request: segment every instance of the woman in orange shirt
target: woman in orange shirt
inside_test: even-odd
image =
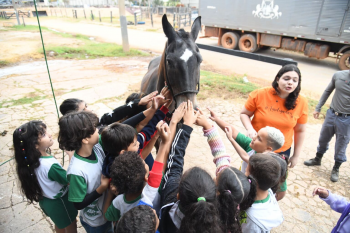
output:
[[[306,98],[299,95],[301,88],[301,76],[300,71],[297,66],[290,64],[281,68],[277,74],[272,84],[272,87],[268,87],[256,90],[250,93],[247,101],[241,112],[240,118],[248,132],[248,136],[252,138],[257,135],[257,131],[266,126],[270,126],[278,129],[285,135],[285,143],[277,152],[285,155],[289,157],[294,134],[294,150],[293,154],[289,159],[290,168],[293,168],[297,163],[305,136],[306,126],[308,114],[308,104]],[[254,116],[252,120],[250,118]]]

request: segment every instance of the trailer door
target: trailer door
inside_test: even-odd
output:
[[[335,37],[339,37],[341,34],[341,27],[345,18],[345,16],[348,10],[350,0],[324,0],[322,8],[320,12],[320,14],[318,24],[316,31],[316,35],[321,35]]]

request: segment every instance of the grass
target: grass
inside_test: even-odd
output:
[[[16,25],[9,28],[16,31],[39,31],[39,27],[35,25],[25,25],[27,26],[20,25]],[[42,25],[41,30],[44,31],[48,31],[50,30],[46,27],[43,27]]]
[[[134,49],[130,49],[130,52],[126,53],[123,52],[123,47],[120,45],[109,43],[99,43],[87,41],[85,44],[75,48],[71,47],[63,46],[47,46],[46,51],[48,54],[50,51],[54,51],[56,56],[60,58],[73,59],[73,58],[80,59],[91,59],[103,57],[114,57],[137,56],[146,56],[149,54]],[[40,49],[40,52],[43,53],[42,49]]]
[[[313,111],[315,110],[318,103],[318,101],[310,98],[307,98],[308,102],[309,116],[313,118]],[[320,114],[321,115],[323,115],[323,119],[325,118],[328,107],[329,109],[329,104],[325,104],[322,108]],[[320,118],[322,118],[321,116]]]
[[[6,60],[0,60],[0,68],[7,66],[11,63],[10,62]]]
[[[32,97],[24,97],[16,100],[12,100],[4,101],[0,102],[0,108],[7,108],[9,106],[15,106],[20,105],[31,104],[35,101],[47,98],[47,96],[33,96],[34,94],[33,92],[28,95],[32,95]],[[6,106],[3,105],[7,104],[6,105]]]
[[[232,93],[234,91],[244,97],[247,97],[249,93],[253,91],[258,88],[259,88],[259,86],[253,83],[247,82],[247,83],[243,81],[243,76],[234,75],[228,76],[208,71],[205,71],[201,70],[201,91],[203,90],[212,91],[216,90],[215,91],[225,95]]]

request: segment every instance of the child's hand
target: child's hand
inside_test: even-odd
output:
[[[184,115],[186,111],[187,102],[186,104],[186,102],[182,102],[177,108],[173,114],[171,120],[173,122],[177,124],[179,122],[180,122]]]
[[[225,132],[227,137],[230,141],[233,140],[232,133],[232,128],[230,126],[226,126],[225,128]]]
[[[138,105],[146,105],[150,102],[151,102],[153,97],[155,97],[158,93],[158,91],[155,91],[145,96],[140,100]]]
[[[212,128],[212,126],[209,122],[208,120],[200,109],[199,110],[198,109],[199,113],[199,114],[196,120],[195,124],[199,126],[202,126],[204,130],[208,130],[208,129]]]
[[[253,129],[255,128],[250,128],[252,129],[248,129],[247,132],[247,136],[252,139],[257,135],[257,132]]]
[[[101,186],[106,187],[106,189],[109,185],[109,178],[105,176],[102,174],[101,177]]]
[[[209,116],[209,120],[210,119],[215,122],[217,122],[215,121],[219,118],[216,113],[209,108],[207,108],[209,111],[211,116]]]
[[[151,108],[155,110],[156,110],[166,102],[165,97],[160,95],[158,95],[152,98],[152,106]]]
[[[157,125],[157,131],[158,129],[162,142],[160,143],[166,144],[170,142],[171,138],[170,128],[169,127],[167,123],[163,121],[160,121]]]
[[[327,198],[329,195],[329,193],[327,189],[322,187],[316,187],[313,192],[312,194],[313,196],[318,195],[322,198]]]
[[[194,108],[193,110],[193,105],[191,101],[189,100],[188,99],[187,104],[186,111],[183,118],[184,120],[184,124],[185,124],[191,127],[195,123],[197,118],[199,114],[199,111],[195,112]]]

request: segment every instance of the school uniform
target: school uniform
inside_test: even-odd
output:
[[[74,207],[73,203],[68,201],[68,181],[66,176],[66,172],[58,162],[53,156],[41,156],[39,159],[40,163],[39,167],[35,169],[35,173],[37,177],[40,186],[42,190],[43,198],[39,201],[39,205],[47,216],[49,216],[58,228],[61,229],[68,227],[75,219],[77,215],[77,211]]]

